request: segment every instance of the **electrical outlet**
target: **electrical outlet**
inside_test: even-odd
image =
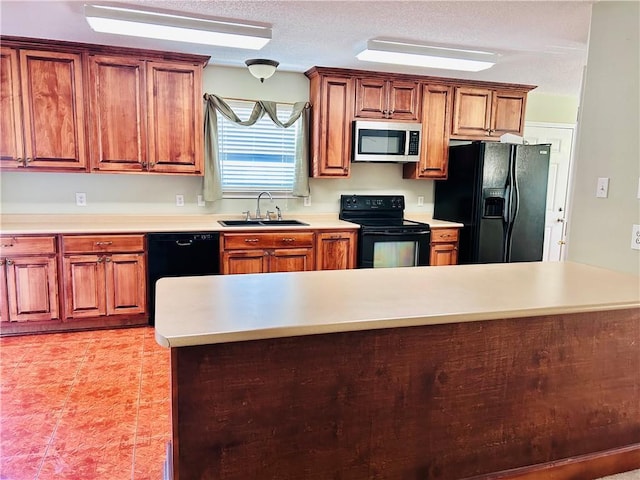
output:
[[[311,197],[309,196],[305,197],[304,198],[303,205],[306,207],[311,206]]]
[[[640,250],[640,225],[633,224],[632,229],[631,248],[636,250]]]
[[[200,207],[205,207],[206,205],[203,195],[199,194],[201,195],[197,195],[197,206]]]
[[[181,207],[185,206],[184,205],[184,195],[180,194],[176,194],[175,198],[176,202],[176,206]]]
[[[417,197],[417,205],[419,206],[423,206],[424,204],[424,196],[421,195]]]
[[[608,196],[609,178],[603,177],[599,178],[598,177],[597,186],[596,197],[601,198],[607,198]]]
[[[77,192],[76,194],[75,192],[76,205],[79,206],[87,206],[87,200],[86,193],[82,192]]]

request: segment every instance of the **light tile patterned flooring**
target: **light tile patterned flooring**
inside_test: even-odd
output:
[[[166,445],[170,438],[169,350],[161,347],[155,342],[153,329],[149,327],[0,338],[0,480],[132,480],[161,479]]]

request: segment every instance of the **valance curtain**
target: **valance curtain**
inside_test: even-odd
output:
[[[297,125],[298,129],[294,175],[293,195],[299,197],[309,196],[308,166],[309,162],[309,118],[310,104],[306,102],[298,102],[294,104],[291,116],[287,121],[281,122],[277,117],[277,103],[268,101],[256,101],[250,116],[247,120],[242,121],[222,98],[213,94],[205,94],[205,122],[204,126],[205,142],[205,168],[203,193],[205,201],[215,201],[223,198],[221,171],[218,148],[217,111],[230,121],[242,126],[251,126],[263,117],[265,112],[275,124],[282,128],[289,128],[301,117],[301,121]]]

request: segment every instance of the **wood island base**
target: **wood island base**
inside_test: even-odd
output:
[[[640,468],[640,310],[630,309],[392,328],[171,348],[174,480],[214,479],[219,480],[322,480],[512,478],[590,478]],[[570,465],[557,476],[542,477],[539,471]]]

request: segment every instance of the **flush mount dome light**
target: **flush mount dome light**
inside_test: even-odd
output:
[[[105,5],[94,5],[86,4],[84,8],[87,21],[93,30],[100,32],[140,37],[210,45],[258,50],[265,46],[271,40],[271,28],[263,24],[254,24],[226,19],[218,19],[211,17],[194,17],[185,15],[179,12],[160,11]]]
[[[364,61],[443,69],[478,72],[489,68],[496,64],[497,54],[490,52],[450,47],[422,45],[409,42],[384,39],[373,39],[368,41],[366,49],[357,55],[358,59]]]
[[[280,62],[266,59],[250,59],[245,61],[250,73],[255,77],[259,79],[262,84],[266,78],[267,79],[270,78],[275,72]]]

